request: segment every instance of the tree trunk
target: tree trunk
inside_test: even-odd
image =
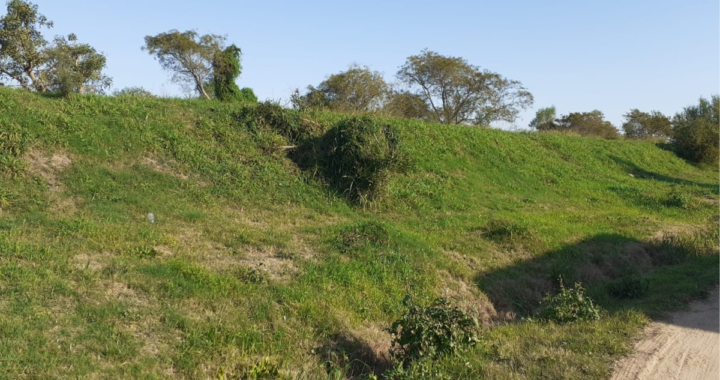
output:
[[[201,79],[199,76],[193,73],[193,77],[196,83],[196,89],[202,97],[203,97],[208,100],[212,99],[210,97],[205,90]]]
[[[27,68],[26,71],[27,74],[30,78],[34,87],[35,87],[36,91],[44,93],[45,92],[47,92],[47,87],[42,84],[36,76],[32,69],[33,68]]]

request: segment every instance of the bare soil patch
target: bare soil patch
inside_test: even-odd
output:
[[[635,344],[633,354],[617,363],[612,380],[679,379],[695,380],[720,378],[720,339],[719,294],[716,288],[707,300],[692,303],[689,310],[675,313],[664,320],[651,323],[647,328],[641,339]]]

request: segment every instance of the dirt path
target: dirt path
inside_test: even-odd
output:
[[[612,380],[681,379],[693,380],[720,379],[720,332],[719,299],[720,295],[717,289],[710,293],[708,300],[691,303],[690,310],[672,314],[665,322],[653,322],[647,328],[644,338],[636,343],[632,355],[618,363]]]

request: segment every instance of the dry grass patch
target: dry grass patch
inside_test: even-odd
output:
[[[165,162],[160,162],[156,159],[148,156],[143,158],[140,163],[144,166],[154,171],[172,176],[179,179],[184,180],[188,180],[189,176],[173,168],[177,166],[177,163],[173,161]]]

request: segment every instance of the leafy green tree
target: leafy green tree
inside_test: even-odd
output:
[[[142,87],[127,87],[120,90],[113,91],[112,95],[116,97],[124,97],[122,96],[133,97],[152,98],[155,96],[151,92]]]
[[[92,92],[100,93],[110,86],[112,80],[101,72],[106,66],[106,57],[87,44],[78,43],[75,35],[71,34],[67,37],[56,37],[53,45],[49,45],[40,32],[41,27],[52,27],[52,22],[38,12],[38,6],[24,0],[10,0],[7,6],[7,13],[0,21],[0,76],[9,78],[16,81],[25,89],[33,89],[39,92],[57,91],[63,94]]]
[[[298,90],[291,100],[295,108],[314,108],[327,109],[339,112],[371,112],[380,110],[389,91],[389,87],[379,71],[370,71],[369,67],[353,64],[345,71],[331,75],[317,87],[309,86],[306,94],[300,95]]]
[[[59,92],[64,95],[72,93],[102,93],[111,86],[113,80],[101,72],[106,66],[106,57],[87,44],[77,43],[77,38],[73,33],[66,38],[58,36],[55,40],[55,45],[46,51],[49,61],[49,67],[45,73],[48,89]]]
[[[615,139],[619,137],[618,131],[613,124],[608,121],[604,120],[604,115],[600,110],[595,110],[590,112],[576,113],[571,113],[556,120],[557,130],[562,130],[574,132],[584,136],[596,136],[608,139]]]
[[[397,74],[398,79],[405,84],[427,103],[432,120],[446,124],[462,124],[487,125],[495,121],[514,122],[520,111],[531,106],[533,102],[533,96],[517,81],[507,79],[496,73],[481,69],[458,57],[443,56],[425,49],[421,54],[409,57]]]
[[[679,156],[696,162],[717,165],[719,157],[720,123],[720,98],[717,94],[710,99],[700,98],[698,105],[686,107],[674,116],[672,122],[672,133],[671,142]]]
[[[47,86],[43,80],[42,72],[49,60],[45,50],[47,43],[39,29],[43,27],[51,28],[54,24],[43,15],[38,13],[38,6],[24,0],[12,0],[7,3],[7,14],[0,19],[0,76],[7,77],[17,82],[25,89],[34,89],[40,92],[44,92],[48,90]]]
[[[184,89],[197,91],[198,95],[207,99],[211,98],[204,85],[213,78],[213,61],[217,53],[222,51],[226,37],[222,36],[209,34],[200,36],[196,31],[190,30],[182,33],[176,30],[171,31],[153,36],[145,36],[145,46],[141,48],[157,59],[162,68],[173,73],[172,80],[181,85]]]
[[[400,91],[398,92],[392,92],[389,96],[383,108],[383,112],[388,115],[394,117],[425,120],[429,117],[429,109],[427,104],[419,95],[404,91]]]
[[[232,45],[223,50],[216,52],[213,62],[213,74],[214,94],[217,99],[221,101],[238,101],[241,97],[241,92],[235,81],[240,75],[242,68],[240,63],[241,49],[234,45]]]
[[[672,133],[672,126],[669,118],[657,111],[653,111],[649,113],[639,111],[638,109],[633,109],[624,116],[625,122],[622,126],[626,137],[632,139],[655,138],[669,138]]]
[[[556,110],[555,106],[550,106],[552,107],[540,108],[536,113],[535,118],[531,121],[529,125],[530,127],[539,131],[544,131],[557,129],[557,125],[555,124],[556,114]]]

